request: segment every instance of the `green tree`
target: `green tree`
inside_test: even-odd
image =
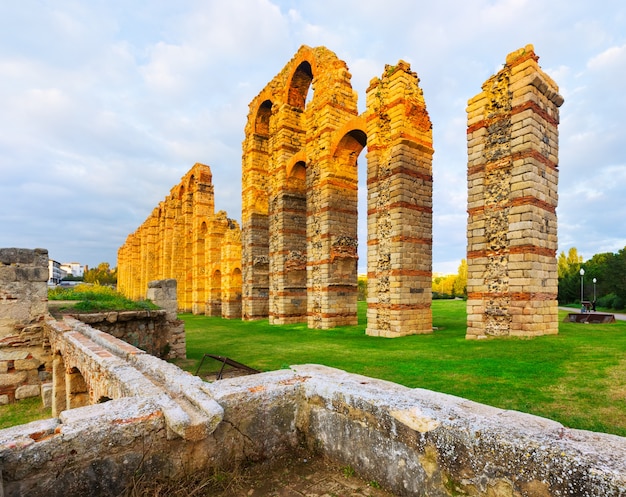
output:
[[[458,273],[454,282],[453,292],[455,296],[460,297],[467,297],[467,284],[468,270],[467,263],[466,259],[462,259],[458,269]]]
[[[561,252],[557,260],[558,272],[558,302],[562,304],[571,303],[580,301],[580,278],[579,273],[582,262],[582,256],[579,256],[576,247],[571,247],[566,257],[565,252]]]
[[[85,271],[84,276],[84,281],[87,283],[94,283],[104,285],[113,285],[117,283],[117,268],[111,269],[109,263],[102,262],[95,268]]]

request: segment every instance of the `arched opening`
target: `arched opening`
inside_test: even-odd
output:
[[[288,92],[288,104],[299,109],[304,110],[307,102],[311,99],[307,99],[309,89],[313,79],[313,75],[311,66],[309,62],[303,61],[297,68],[292,77]]]
[[[202,221],[199,228],[195,242],[196,246],[195,250],[194,271],[194,279],[195,283],[194,288],[193,302],[194,302],[192,310],[193,314],[205,314],[207,278],[206,269],[207,262],[206,257],[206,240],[208,231],[206,221]]]
[[[242,278],[242,273],[240,268],[235,268],[233,271],[233,277],[232,275],[233,281],[232,279],[233,288],[241,288]],[[241,292],[239,292],[238,295],[238,299],[241,299]]]
[[[66,388],[67,408],[72,409],[89,405],[89,393],[87,384],[80,370],[76,367],[72,367],[66,375]]]
[[[272,102],[269,100],[265,100],[260,106],[258,110],[255,122],[255,127],[254,132],[260,137],[268,138],[270,131],[270,120],[272,109]]]
[[[211,275],[210,289],[209,312],[209,316],[222,316],[222,282],[221,273],[218,269]]]

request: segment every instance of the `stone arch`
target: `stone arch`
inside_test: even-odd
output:
[[[432,131],[417,76],[404,61],[386,68],[381,79],[374,80],[368,89],[366,113],[359,115],[347,65],[326,48],[302,46],[283,69],[251,103],[244,143],[242,218],[243,319],[268,318],[274,324],[304,321],[312,328],[325,328],[356,323],[357,276],[358,190],[357,160],[364,147],[368,147],[368,196],[375,205],[368,205],[368,214],[373,216],[368,237],[377,246],[371,256],[368,243],[368,271],[376,280],[380,268],[376,266],[381,246],[385,248],[382,258],[396,257],[378,280],[385,293],[374,299],[377,316],[371,333],[386,336],[432,331],[430,315],[432,196]],[[384,231],[386,218],[395,220],[394,230]],[[403,327],[399,321],[400,314],[409,312],[410,318]],[[260,198],[267,211],[266,217],[258,202]],[[259,128],[269,133],[260,137]]]
[[[269,138],[270,130],[270,121],[272,110],[272,103],[270,100],[266,100],[261,103],[258,109],[256,114],[255,125],[255,134],[265,139]]]
[[[295,68],[288,86],[288,92],[287,101],[290,106],[297,108],[303,111],[305,108],[307,101],[307,96],[313,80],[313,74],[311,64],[308,60],[304,60]]]

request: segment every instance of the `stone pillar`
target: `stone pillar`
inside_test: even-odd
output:
[[[270,235],[269,262],[270,283],[269,290],[269,324],[283,324],[307,321],[306,276],[306,256],[307,252],[306,229],[306,185],[305,181],[306,169],[304,153],[301,153],[301,162],[291,167],[298,149],[291,144],[303,144],[305,140],[304,112],[302,108],[287,103],[281,106],[274,119],[276,127],[270,173],[269,230]],[[297,78],[301,68],[296,71],[293,79]],[[304,105],[297,98],[295,104]]]
[[[178,311],[177,286],[177,279],[166,279],[148,282],[147,298],[166,311],[166,318],[169,330],[168,335],[168,339],[169,351],[168,358],[186,358],[186,340],[185,335],[184,322],[178,319],[177,315]]]
[[[485,82],[482,92],[468,102],[468,191],[467,262],[468,266],[467,339],[473,339],[497,336],[533,336],[558,333],[557,280],[557,234],[558,136],[559,108],[563,102],[556,84],[540,68],[532,44],[507,56],[504,68]]]
[[[177,281],[174,279],[165,279],[163,280],[156,280],[148,283],[147,298],[166,311],[168,320],[173,321],[177,319],[177,313],[178,309],[177,304]]]
[[[392,337],[432,332],[432,157],[434,153],[432,143],[432,127],[417,76],[406,62],[401,61],[395,66],[387,66],[382,78],[373,80],[367,91],[368,153],[368,287],[367,335]]]
[[[251,103],[243,146],[242,183],[242,319],[253,320],[266,318],[269,314],[269,250],[268,181],[270,128],[272,117],[272,102],[263,98]]]
[[[52,365],[53,373],[52,408],[52,417],[58,417],[61,412],[67,409],[66,387],[65,366],[62,356],[59,354],[55,354]]]
[[[306,107],[307,123],[306,164],[307,212],[307,316],[308,327],[325,329],[340,326],[357,324],[357,267],[358,257],[357,220],[358,216],[357,205],[358,182],[357,177],[357,159],[367,140],[357,110],[357,96],[350,85],[351,76],[346,64],[329,51],[320,48],[318,55],[318,69],[313,82],[315,93],[313,100]]]
[[[40,383],[45,380],[45,373],[50,371],[49,345],[43,334],[43,322],[48,312],[47,286],[48,276],[48,252],[44,249],[0,248],[0,404],[6,404],[18,399],[40,395]]]

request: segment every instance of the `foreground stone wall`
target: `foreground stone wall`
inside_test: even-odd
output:
[[[146,298],[146,289],[151,280],[174,279],[177,283],[178,309],[182,312],[240,318],[241,282],[241,237],[238,222],[228,218],[224,211],[214,212],[214,190],[210,167],[197,162],[171,191],[169,196],[159,205],[136,231],[128,236],[123,246],[118,251],[118,290],[131,299]],[[222,308],[223,300],[227,304]]]
[[[76,319],[139,348],[150,354],[164,359],[181,358],[186,358],[186,347],[184,322],[177,319],[173,321],[169,320],[166,310],[154,310],[152,311],[115,311],[98,313],[80,314],[75,315]]]
[[[163,476],[233,468],[239,462],[254,462],[285,455],[304,444],[316,454],[331,457],[338,465],[351,466],[367,480],[374,480],[397,495],[442,496],[474,495],[524,497],[623,496],[626,488],[626,439],[617,436],[569,429],[547,419],[486,406],[453,396],[402,386],[317,365],[303,365],[284,370],[199,385],[200,390],[223,410],[223,420],[204,436],[192,439],[174,435],[169,428],[161,397],[148,395],[137,398],[122,398],[61,413],[58,418],[0,431],[0,453],[5,497],[22,495],[41,496],[117,495],[135,474]]]
[[[556,254],[557,248],[557,232],[558,136],[559,108],[563,102],[556,84],[540,68],[532,44],[508,55],[503,69],[483,84],[483,91],[468,102],[468,189],[467,262],[468,266],[467,337],[471,339],[493,336],[533,336],[558,333],[557,289],[558,283]]]
[[[51,364],[48,346],[43,333],[43,323],[47,310],[48,251],[44,249],[0,248],[0,404],[5,404],[24,398],[38,396],[40,392],[40,383],[50,380]]]

